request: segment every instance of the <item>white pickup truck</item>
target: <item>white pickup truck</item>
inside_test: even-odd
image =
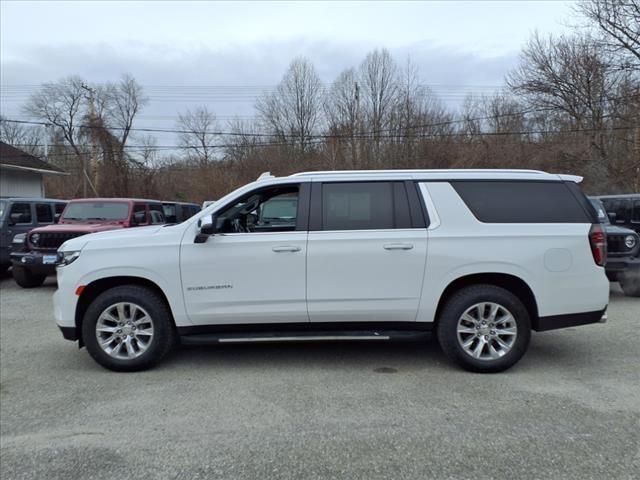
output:
[[[524,170],[387,170],[302,173],[279,179],[268,174],[228,195],[184,223],[91,234],[64,242],[58,252],[58,289],[54,296],[55,319],[66,339],[79,341],[102,366],[119,371],[141,370],[157,364],[173,345],[233,342],[311,340],[382,340],[437,336],[446,355],[469,371],[499,372],[515,364],[525,352],[532,332],[606,321],[609,287],[603,266],[606,256],[606,238],[591,205],[578,187],[580,177]]]

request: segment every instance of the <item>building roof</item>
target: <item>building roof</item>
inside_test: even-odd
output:
[[[0,167],[18,170],[22,170],[33,171],[41,173],[56,174],[66,174],[65,172],[45,161],[39,158],[3,142],[0,142]]]

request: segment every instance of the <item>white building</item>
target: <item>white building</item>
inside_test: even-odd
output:
[[[63,175],[67,174],[50,164],[36,157],[3,142],[0,142],[0,196],[7,197],[45,197],[43,179],[43,175]]]

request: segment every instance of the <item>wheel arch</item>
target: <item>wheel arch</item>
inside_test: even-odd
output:
[[[82,334],[82,324],[84,316],[90,304],[102,293],[114,287],[125,285],[134,285],[146,287],[159,295],[165,303],[171,315],[171,320],[175,328],[175,318],[169,301],[161,287],[153,281],[143,277],[122,275],[123,276],[114,276],[101,278],[93,281],[85,286],[76,304],[75,317],[75,324],[80,347],[83,347]]]
[[[458,278],[450,282],[444,290],[439,300],[435,315],[435,325],[439,320],[441,311],[449,298],[458,291],[471,285],[486,284],[497,286],[509,291],[515,295],[522,301],[528,312],[533,326],[536,325],[539,316],[537,302],[532,289],[523,279],[515,275],[495,272],[497,273],[480,273],[465,275]]]

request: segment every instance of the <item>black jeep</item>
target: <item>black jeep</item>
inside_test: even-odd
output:
[[[636,233],[640,233],[640,193],[635,194],[615,195],[608,195],[595,197],[601,200],[604,205],[605,210],[610,220],[611,224],[634,230]]]
[[[590,199],[598,215],[598,219],[605,229],[607,236],[607,245],[606,274],[610,281],[617,281],[626,295],[640,297],[640,236],[633,230],[612,224],[603,204],[598,198],[592,197]]]

